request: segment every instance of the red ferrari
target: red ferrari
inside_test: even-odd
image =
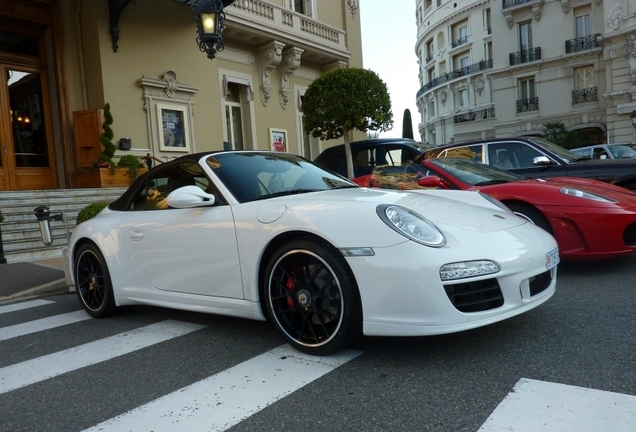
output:
[[[362,186],[405,189],[434,188],[481,191],[495,198],[507,206],[511,211],[543,228],[555,237],[559,246],[559,252],[562,259],[594,259],[615,257],[636,252],[636,193],[601,181],[572,177],[526,179],[515,174],[466,159],[450,158],[424,160],[421,165],[405,167],[377,167],[373,174],[357,178],[355,182]],[[397,168],[402,170],[392,172]]]

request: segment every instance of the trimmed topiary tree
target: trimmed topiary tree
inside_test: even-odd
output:
[[[113,169],[116,167],[112,159],[116,151],[116,146],[112,141],[114,137],[114,133],[110,125],[114,122],[109,103],[106,103],[104,107],[104,121],[102,125],[103,132],[99,138],[103,148],[99,158],[99,165],[108,164]]]
[[[328,140],[344,137],[347,168],[347,174],[349,178],[353,178],[353,163],[350,144],[349,131],[358,130],[364,132],[371,130],[387,131],[393,126],[393,118],[390,99],[386,85],[375,72],[359,68],[339,68],[323,74],[310,85],[304,95],[303,100],[304,130],[313,137]]]
[[[413,129],[412,122],[411,113],[409,109],[405,109],[404,112],[403,116],[402,129],[402,138],[407,138],[414,139]]]

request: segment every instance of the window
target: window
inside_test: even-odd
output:
[[[293,10],[299,13],[312,17],[313,13],[312,0],[293,0]]]
[[[436,77],[434,68],[433,68],[429,70],[428,71],[428,82],[432,82],[435,78]]]
[[[519,99],[526,100],[530,99],[535,98],[535,84],[534,77],[529,78],[525,78],[519,79],[518,86],[519,84]]]
[[[522,51],[534,48],[533,47],[532,38],[532,31],[531,22],[527,22],[519,24],[519,36],[520,48]]]
[[[591,22],[591,17],[589,12],[581,15],[575,16],[575,33],[576,38],[588,36],[592,35]]]
[[[459,57],[459,62],[458,66],[462,69],[467,68],[470,66],[470,61],[469,56],[465,56],[460,58]]]
[[[468,93],[467,88],[460,88],[458,91],[458,107],[463,107],[468,105],[469,104],[468,97]]]
[[[429,102],[429,115],[431,118],[435,116],[435,102],[432,98]]]
[[[467,25],[463,25],[459,27],[458,32],[458,39],[461,40],[467,40],[468,36],[468,27]]]
[[[432,57],[434,53],[434,44],[433,39],[432,39],[428,41],[426,47],[427,58],[432,58]]]
[[[184,186],[196,186],[209,193],[209,182],[203,171],[199,165],[193,162],[184,162],[184,163],[170,166],[155,172],[153,176],[148,178],[143,186],[138,192],[131,203],[128,209],[137,211],[144,210],[160,210],[169,209],[167,198],[172,191]]]
[[[484,58],[485,60],[489,60],[493,58],[492,43],[493,42],[489,42],[485,44],[484,45]]]
[[[236,150],[244,150],[243,121],[241,99],[241,85],[236,83],[230,82],[227,86],[228,93],[226,94],[225,101],[226,127],[228,142],[230,144],[230,148]]]
[[[483,26],[487,31],[489,35],[491,31],[491,10],[486,8],[483,12]]]
[[[574,70],[574,86],[575,90],[580,90],[595,87],[594,82],[594,66],[588,66],[586,67],[578,68]]]
[[[541,156],[545,156],[545,155],[527,144],[518,142],[513,142],[507,143],[488,144],[488,164],[494,166],[498,163],[500,159],[507,157],[513,168],[530,168],[534,166],[533,163],[535,157]],[[506,151],[506,153],[501,152]]]

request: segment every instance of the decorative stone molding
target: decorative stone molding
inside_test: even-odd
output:
[[[515,22],[512,16],[512,12],[508,11],[504,11],[503,13],[506,20],[507,24],[510,29],[514,26]]]
[[[184,102],[189,104],[190,111],[194,116],[192,95],[198,92],[198,88],[192,86],[188,84],[178,81],[177,75],[172,69],[164,72],[163,77],[151,77],[143,76],[138,80],[138,84],[143,88],[144,104],[144,108],[147,112],[150,109],[152,100],[173,101]]]
[[[347,62],[340,60],[327,64],[323,67],[323,71],[325,72],[336,69],[341,68],[346,68],[347,66]]]
[[[628,63],[630,67],[631,81],[632,87],[636,85],[636,33],[631,33],[627,39],[627,45]]]
[[[440,101],[441,101],[444,106],[447,100],[447,96],[448,96],[446,91],[442,91],[441,93],[440,91]]]
[[[479,96],[481,96],[485,87],[485,83],[483,79],[479,79],[474,82],[474,87]]]
[[[283,109],[287,109],[289,98],[291,92],[289,84],[289,78],[300,65],[301,61],[301,57],[304,50],[297,47],[291,47],[284,50],[282,54],[282,60],[279,73],[281,82],[280,85],[280,102]]]
[[[620,0],[614,7],[610,13],[607,19],[607,23],[609,27],[615,31],[618,30],[623,20],[622,13],[622,8]]]
[[[561,0],[561,3],[563,11],[566,15],[570,10],[571,6],[570,5],[569,0]]]
[[[272,88],[271,81],[271,73],[281,61],[282,57],[282,51],[285,44],[278,41],[274,41],[263,46],[258,49],[259,69],[261,76],[261,100],[264,106],[267,107],[270,101]]]

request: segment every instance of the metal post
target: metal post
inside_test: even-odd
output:
[[[7,261],[5,257],[4,258],[4,253],[3,246],[1,228],[1,223],[0,225],[0,264],[7,264]]]

